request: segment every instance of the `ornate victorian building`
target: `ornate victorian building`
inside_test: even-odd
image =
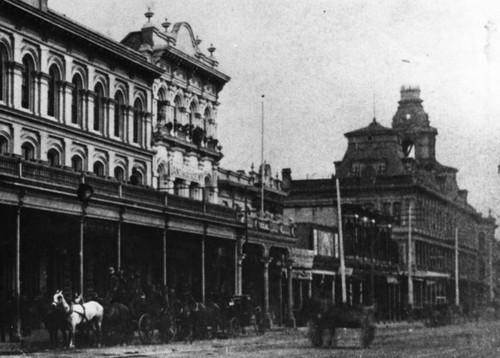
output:
[[[419,309],[428,304],[447,302],[453,304],[459,303],[468,311],[480,302],[493,299],[494,282],[492,264],[492,254],[494,243],[495,220],[491,217],[484,217],[467,202],[467,190],[459,189],[456,178],[457,169],[443,165],[437,159],[435,150],[437,130],[430,125],[428,114],[424,111],[419,87],[402,87],[399,105],[392,122],[392,128],[383,127],[375,120],[366,127],[346,134],[348,145],[343,160],[335,163],[343,199],[350,203],[362,204],[394,218],[393,237],[399,244],[402,263],[399,273],[404,284],[403,291],[404,301],[414,308]]]
[[[218,95],[230,78],[218,70],[213,45],[208,48],[208,55],[202,52],[189,24],[180,22],[172,26],[165,22],[161,31],[151,23],[152,12],[145,13],[148,21],[139,31],[131,32],[121,43],[115,42],[51,10],[45,0],[0,0],[0,214],[3,218],[0,239],[0,289],[2,300],[14,300],[17,334],[21,334],[20,308],[28,302],[62,288],[68,297],[78,291],[86,295],[105,295],[107,267],[114,266],[138,274],[143,286],[159,285],[167,287],[172,303],[182,295],[192,295],[197,301],[205,301],[210,294],[225,295],[256,292],[256,300],[271,318],[269,298],[278,288],[269,277],[274,274],[269,262],[287,255],[286,247],[296,242],[290,225],[262,219],[263,224],[250,227],[253,217],[245,221],[234,207],[219,204],[218,180],[222,155],[216,129]],[[243,248],[245,243],[256,255],[245,254]],[[253,280],[252,286],[243,283],[245,275]],[[277,310],[283,310],[284,302],[279,300]]]

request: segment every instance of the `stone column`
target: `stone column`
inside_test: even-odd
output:
[[[294,305],[293,294],[293,260],[288,258],[287,263],[288,285],[288,315],[287,319],[288,323],[288,326],[291,327],[295,328],[296,324],[294,315],[293,310]]]
[[[82,203],[82,214],[80,220],[80,226],[79,249],[79,293],[83,295],[84,289],[84,222],[87,211],[86,208],[86,204]]]
[[[94,117],[94,110],[96,93],[92,91],[86,91],[85,96],[87,100],[85,101],[87,104],[87,121],[83,120],[85,124],[86,121],[86,127],[83,128],[89,131],[95,132],[94,127],[94,121],[96,120]]]
[[[72,97],[74,86],[71,82],[62,82],[62,101],[61,101],[63,104],[61,114],[62,122],[66,124],[67,125],[71,123],[72,123],[72,102],[73,98]]]
[[[109,100],[108,98],[108,119],[107,124],[108,122],[107,131],[107,136],[111,138],[116,138],[114,130],[115,122],[115,108],[116,102],[115,100],[110,98]]]
[[[18,109],[22,109],[22,72],[24,68],[23,64],[22,63],[14,62],[13,67],[13,86],[12,90],[13,94],[13,100],[14,108]]]
[[[123,219],[125,212],[125,208],[124,206],[120,208],[119,215],[119,220],[117,226],[117,265],[116,265],[118,272],[122,267],[122,234],[121,236],[122,232]]]
[[[134,107],[132,106],[128,106],[127,109],[127,121],[126,125],[127,129],[126,131],[127,135],[127,143],[133,143],[133,131],[134,111]]]
[[[242,277],[243,260],[244,260],[246,256],[242,251],[242,239],[241,236],[235,244],[236,262],[236,285],[235,290],[236,295],[241,295],[243,294],[242,289],[243,275]]]
[[[13,143],[12,147],[13,153],[20,156],[22,155],[22,151],[21,147],[22,145],[21,141],[22,127],[21,125],[14,123],[12,123],[12,131]]]
[[[202,302],[205,303],[206,285],[206,279],[205,274],[206,276],[205,267],[205,245],[207,228],[207,224],[205,223],[204,223],[202,240],[201,245],[201,259],[202,289],[202,293],[201,291],[202,297]]]
[[[16,301],[15,320],[15,330],[13,340],[19,342],[21,339],[21,297],[21,278],[20,276],[21,258],[20,254],[21,250],[21,214],[22,208],[24,201],[24,197],[25,193],[23,191],[19,193],[19,201],[17,209],[16,218],[16,236],[15,271],[15,297]]]
[[[268,328],[272,327],[271,326],[271,320],[269,308],[269,265],[273,258],[269,257],[265,257],[260,260],[263,264],[264,272],[263,271],[264,289],[264,314],[265,326]]]
[[[166,288],[167,286],[167,243],[168,229],[169,219],[167,215],[165,213],[165,216],[164,221],[165,221],[164,226],[163,235],[162,239],[163,243],[162,247],[163,251],[163,260],[162,264],[163,268],[163,273],[162,277],[163,279],[163,287]]]
[[[143,131],[144,135],[141,141],[141,145],[147,149],[151,149],[152,128],[152,117],[151,113],[147,112],[144,113],[142,124],[143,122]]]
[[[40,111],[39,115],[43,117],[48,117],[48,98],[49,80],[50,78],[48,74],[44,73],[39,73],[40,82],[39,101],[39,105]],[[57,108],[54,107],[54,117],[56,117],[57,112]],[[57,89],[54,89],[55,92],[54,95],[57,96]],[[35,108],[39,107],[35,101]]]

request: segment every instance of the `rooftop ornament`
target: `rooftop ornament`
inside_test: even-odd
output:
[[[212,43],[208,49],[207,49],[210,54],[211,57],[213,57],[213,53],[214,53],[216,49],[213,45]]]
[[[168,21],[168,20],[166,17],[164,21],[161,25],[164,29],[166,33],[168,31],[168,27],[172,24],[169,22]]]
[[[151,21],[151,19],[154,15],[154,12],[150,10],[152,9],[149,7],[148,6],[148,11],[144,14],[148,21],[144,26],[145,27],[152,27],[153,25]]]

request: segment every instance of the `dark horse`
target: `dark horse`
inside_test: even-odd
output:
[[[95,301],[103,306],[103,311],[102,332],[105,345],[122,344],[128,344],[132,342],[133,338],[133,325],[131,309],[126,305],[120,302],[110,302],[110,301],[100,297],[94,297],[89,300],[91,301]]]
[[[371,306],[342,306],[326,305],[322,302],[318,300],[310,300],[304,303],[303,309],[305,314],[309,319],[310,329],[310,338],[314,347],[321,347],[324,345],[323,338],[323,332],[328,329],[330,336],[330,340],[327,345],[331,346],[335,336],[336,328],[361,328],[361,345],[366,348],[370,346],[375,336],[375,327],[374,308]]]
[[[118,302],[112,303],[103,303],[104,311],[103,324],[102,329],[106,344],[128,344],[132,342],[133,338],[133,329],[132,316],[129,308],[123,304]]]
[[[64,347],[68,343],[69,325],[67,321],[67,316],[65,312],[60,308],[53,305],[46,297],[42,298],[36,303],[37,307],[37,312],[43,323],[46,330],[48,331],[50,340],[51,347],[54,348],[58,347],[61,342]],[[61,332],[62,342],[59,338],[59,332]]]

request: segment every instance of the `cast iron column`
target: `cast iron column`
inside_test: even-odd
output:
[[[294,318],[293,307],[294,303],[293,296],[293,262],[292,258],[287,260],[288,280],[288,322],[289,326],[294,328],[296,327],[295,316]]]
[[[264,257],[261,262],[263,263],[264,269],[263,275],[264,283],[264,310],[265,324],[267,328],[270,328],[271,324],[271,319],[269,309],[269,265],[272,260],[272,258],[268,257]]]

